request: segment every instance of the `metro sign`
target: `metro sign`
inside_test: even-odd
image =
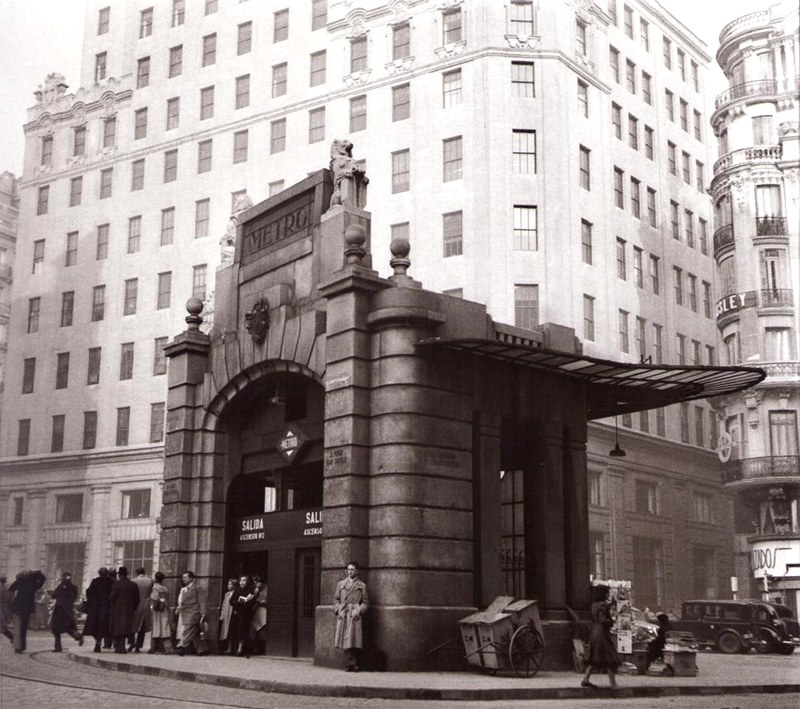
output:
[[[278,442],[276,447],[288,464],[292,463],[298,455],[306,443],[308,439],[304,432],[295,424],[291,424],[285,430]]]

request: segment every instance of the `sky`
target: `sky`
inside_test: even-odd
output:
[[[58,72],[64,75],[71,94],[78,88],[85,2],[81,0],[0,0],[0,16],[3,20],[0,30],[0,158],[0,172],[7,170],[19,175],[22,171],[24,144],[23,126],[28,108],[35,103],[33,92],[49,73]],[[724,25],[741,15],[767,7],[771,0],[660,0],[663,6],[708,44],[708,55],[712,57],[716,54],[718,33]],[[711,97],[725,89],[727,84],[714,61],[709,83]],[[498,2],[502,0],[483,0],[487,2]]]

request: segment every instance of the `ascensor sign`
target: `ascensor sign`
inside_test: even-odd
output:
[[[242,517],[237,520],[236,544],[248,546],[253,545],[261,546],[276,542],[298,541],[304,538],[307,542],[309,537],[322,537],[322,508],[276,512]]]
[[[777,577],[783,577],[797,572],[790,569],[790,565],[796,569],[800,562],[800,540],[770,540],[752,544],[751,553],[751,568],[755,578],[762,578],[766,575]]]

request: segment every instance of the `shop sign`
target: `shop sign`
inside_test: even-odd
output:
[[[267,514],[255,515],[240,518],[237,522],[238,531],[236,540],[237,544],[255,544],[268,542],[289,541],[297,541],[311,537],[322,537],[322,508],[316,509],[266,513]]]
[[[755,307],[757,303],[755,290],[750,292],[735,293],[727,296],[719,300],[716,305],[716,315],[718,319],[722,317],[736,313],[743,309],[748,308]]]
[[[302,430],[295,424],[290,424],[285,430],[277,444],[277,448],[288,464],[292,463],[298,455],[306,443],[308,439]]]
[[[766,575],[773,577],[782,577],[797,573],[790,566],[796,569],[800,562],[800,540],[776,540],[771,540],[753,543],[751,547],[751,569],[755,578],[762,578]]]

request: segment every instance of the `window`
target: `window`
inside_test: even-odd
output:
[[[648,187],[647,190],[647,200],[648,220],[648,224],[653,227],[657,227],[657,219],[656,196],[656,191]]]
[[[201,89],[200,94],[200,120],[204,120],[213,117],[214,113],[214,95],[215,87],[213,86]]]
[[[133,379],[134,353],[134,342],[129,342],[121,344],[121,351],[119,377],[120,381]]]
[[[12,526],[21,526],[23,522],[24,503],[25,499],[24,497],[14,497],[13,500]],[[9,567],[14,568],[19,568],[10,564]]]
[[[101,52],[95,55],[95,64],[94,79],[95,83],[102,81],[106,78],[107,66],[107,52]]]
[[[100,199],[110,198],[112,196],[113,174],[113,168],[107,168],[100,171]]]
[[[195,239],[207,237],[209,232],[210,206],[210,199],[196,200],[195,215]]]
[[[677,51],[677,61],[679,74],[682,80],[686,82],[686,55],[682,49],[678,48]]]
[[[460,136],[449,139],[443,141],[443,181],[445,182],[462,179],[463,173],[462,137]]]
[[[73,130],[73,157],[83,156],[85,154],[86,144],[86,126],[79,126]]]
[[[153,17],[153,8],[148,8],[140,12],[140,32],[139,37],[142,38],[147,37],[152,35]]]
[[[673,266],[675,302],[678,305],[684,305],[683,290],[683,269],[677,266]]]
[[[626,241],[618,236],[616,239],[616,251],[617,273],[617,277],[622,280],[627,280],[627,260]]]
[[[103,148],[105,149],[114,147],[116,135],[116,116],[110,116],[103,121]]]
[[[118,446],[127,446],[129,439],[130,415],[130,407],[119,407],[117,410],[116,433],[115,444]]]
[[[178,45],[169,49],[169,72],[168,74],[169,78],[174,78],[182,74],[182,45]]]
[[[685,403],[681,403],[679,409],[681,442],[686,443],[690,443],[689,428],[689,404]]]
[[[114,566],[123,565],[130,569],[141,567],[145,568],[146,574],[151,576],[153,567],[153,551],[154,543],[151,541],[129,541],[114,544]]]
[[[636,65],[632,61],[628,60],[626,62],[626,82],[627,90],[631,93],[636,94]]]
[[[739,363],[740,359],[740,349],[738,335],[735,333],[728,336],[724,339],[724,344],[726,352],[728,365],[735,365]]]
[[[590,190],[591,188],[590,161],[590,155],[591,151],[586,147],[581,145],[579,148],[579,184],[583,189]]]
[[[274,98],[285,95],[287,91],[287,77],[288,71],[286,62],[272,66],[272,97]]]
[[[153,376],[165,375],[167,371],[167,360],[164,349],[168,342],[168,337],[160,337],[154,339]]]
[[[131,191],[138,191],[144,189],[144,180],[145,160],[144,158],[133,161],[131,172]]]
[[[634,35],[634,30],[633,9],[626,5],[624,7],[624,27],[625,33],[629,38],[633,39]]]
[[[96,260],[105,260],[108,256],[109,230],[109,224],[101,224],[97,228]]]
[[[40,313],[40,306],[41,302],[40,297],[29,298],[29,303],[27,325],[27,333],[32,334],[38,332]]]
[[[611,19],[611,25],[617,26],[618,19],[617,10],[617,0],[608,0],[608,6],[607,4],[608,13]]]
[[[205,6],[204,13],[206,16],[218,12],[218,0],[205,0]]]
[[[538,249],[537,220],[537,206],[521,206],[515,205],[513,208],[514,230],[514,250],[534,251]]]
[[[151,403],[150,434],[150,443],[156,443],[164,440],[165,406],[165,402]]]
[[[620,75],[619,52],[615,47],[611,46],[609,48],[609,64],[612,76],[612,77],[616,83],[620,83]]]
[[[771,452],[772,456],[782,456],[796,457],[800,448],[798,444],[797,411],[789,410],[770,410],[769,415],[770,441]]]
[[[694,136],[696,140],[702,142],[702,116],[700,112],[696,110],[693,111],[694,119]]]
[[[248,130],[234,132],[233,151],[233,164],[246,162],[248,158],[249,134]]]
[[[18,425],[17,450],[17,456],[25,456],[29,454],[30,432],[31,419],[18,419]]]
[[[660,295],[660,258],[654,255],[650,255],[649,266],[649,270],[652,292],[656,295]]]
[[[702,366],[702,349],[701,344],[699,341],[692,339],[692,347],[693,357],[692,362],[693,366]]]
[[[392,153],[392,193],[407,192],[410,188],[410,154],[409,150],[403,150]]]
[[[644,129],[644,133],[645,153],[647,158],[654,161],[654,132],[652,128],[646,125],[645,125]]]
[[[57,356],[56,379],[55,389],[64,389],[68,388],[69,372],[70,352],[56,354]]]
[[[124,300],[123,315],[132,315],[136,313],[138,292],[138,279],[136,278],[125,280],[125,291]]]
[[[274,13],[274,18],[273,41],[276,42],[284,41],[288,39],[289,29],[289,9],[284,9]]]
[[[350,73],[354,73],[364,71],[368,68],[367,59],[367,37],[360,37],[350,41]]]
[[[578,78],[577,83],[578,111],[585,117],[589,118],[588,89],[588,84],[579,79]]]
[[[670,174],[677,175],[677,168],[676,145],[668,140],[668,166]]]
[[[270,123],[270,153],[274,154],[285,150],[286,130],[286,119],[281,119]]]
[[[179,128],[180,112],[180,98],[176,97],[167,100],[167,111],[166,130],[171,130]]]
[[[762,116],[755,116],[751,118],[752,125],[753,143],[756,145],[766,145],[774,142],[773,135],[773,119],[771,115],[764,115]]]
[[[49,186],[43,186],[38,189],[37,198],[37,210],[36,214],[39,215],[47,214],[49,205]]]
[[[177,178],[178,152],[177,148],[164,152],[164,183],[175,181]]]
[[[215,33],[203,37],[202,44],[202,67],[203,67],[215,64],[216,60],[216,41],[217,37]]]
[[[672,42],[667,37],[663,37],[663,60],[664,66],[668,69],[672,69]]]
[[[665,575],[663,543],[659,540],[637,537],[633,537],[633,572],[637,582],[634,600],[638,607],[660,608],[664,606],[665,592]],[[706,594],[700,594],[702,598]]]
[[[34,274],[42,272],[44,262],[45,240],[41,239],[34,241],[33,247],[32,272]]]
[[[171,298],[172,272],[163,272],[158,274],[157,304],[156,309],[166,309],[170,307]]]
[[[237,44],[237,55],[242,55],[250,52],[252,48],[252,22],[246,22],[238,25]]]
[[[235,108],[238,109],[246,107],[250,105],[250,75],[248,74],[236,78],[235,87]]]
[[[595,298],[584,293],[583,298],[584,334],[584,338],[589,341],[595,341]]]
[[[268,196],[273,196],[283,191],[284,190],[285,182],[284,180],[279,180],[274,182],[269,183],[268,188]]]
[[[455,70],[443,73],[443,107],[446,108],[461,104],[462,102],[462,79],[461,68]]]
[[[443,44],[448,44],[462,41],[462,14],[460,8],[455,8],[442,13],[443,27]]]
[[[684,209],[684,222],[686,242],[688,247],[695,248],[693,214],[692,210]]]
[[[517,174],[536,174],[537,167],[536,160],[536,132],[529,130],[514,130],[512,133],[512,152],[514,172]]]
[[[192,293],[193,297],[197,297],[202,301],[204,301],[206,297],[207,275],[207,265],[204,264],[193,266]]]
[[[109,29],[110,11],[110,7],[105,7],[107,8],[100,9],[98,13],[98,25],[97,36],[102,35],[108,33]]]
[[[663,326],[653,323],[653,357],[654,363],[659,364],[663,363]],[[663,435],[663,433],[659,433],[659,435]]]
[[[641,78],[642,95],[644,100],[647,104],[652,105],[652,77],[647,73],[643,71]]]
[[[198,165],[197,172],[200,174],[211,171],[212,167],[212,155],[213,141],[210,139],[198,142]]]
[[[623,182],[624,172],[617,167],[614,167],[614,182],[615,204],[619,209],[624,209],[624,193]]]
[[[143,88],[149,86],[150,66],[150,57],[148,56],[138,60],[137,65],[137,88]]]
[[[98,384],[100,376],[101,354],[101,347],[95,347],[88,350],[87,381],[87,385]]]
[[[688,115],[688,103],[682,99],[680,99],[680,122],[682,130],[688,133],[689,132]]]
[[[326,50],[323,50],[310,55],[310,86],[312,87],[324,84],[326,80],[326,61],[327,55]]]
[[[637,352],[639,355],[640,361],[644,361],[647,356],[646,327],[647,323],[645,319],[637,316],[636,319],[636,334]]]
[[[394,26],[392,33],[392,59],[396,61],[410,56],[410,25],[406,23]]]
[[[327,25],[327,0],[312,0],[312,31],[323,28]]]
[[[83,438],[82,447],[84,450],[96,448],[97,426],[97,411],[84,411],[84,417]]]
[[[129,224],[127,246],[127,254],[137,253],[140,249],[141,241],[141,216],[137,216],[129,219]]]
[[[593,262],[593,238],[592,233],[593,227],[592,223],[582,219],[581,224],[582,259],[584,263],[591,265]]]
[[[41,140],[41,159],[40,164],[44,166],[52,165],[53,147],[53,135],[43,136]]]
[[[62,300],[60,322],[60,327],[68,327],[72,325],[74,308],[74,291],[62,292]]]
[[[322,141],[325,139],[325,107],[320,108],[309,111],[309,144]]]
[[[703,293],[703,310],[705,317],[710,318],[712,317],[711,302],[711,284],[705,281],[702,281]]]
[[[649,24],[644,18],[640,18],[640,42],[643,48],[648,52],[650,51],[649,30]]]
[[[23,369],[22,394],[34,393],[35,383],[36,357],[33,358],[25,358],[23,364]]]
[[[630,353],[629,328],[629,319],[630,313],[621,309],[618,312],[619,338],[619,348],[624,353]]]
[[[515,97],[527,98],[531,98],[535,97],[535,85],[534,64],[527,62],[512,62],[511,69],[512,92]]]
[[[643,251],[640,247],[633,246],[633,264],[634,282],[637,288],[644,288],[643,256]]]
[[[668,119],[673,122],[675,121],[674,104],[674,95],[669,89],[665,89],[665,105],[667,113]]]
[[[398,121],[410,118],[410,84],[406,84],[392,88],[392,121]],[[366,96],[363,96],[364,108],[364,127],[366,127]],[[352,126],[352,112],[351,114],[351,124]],[[355,130],[351,127],[351,131]]]
[[[55,523],[75,523],[83,521],[83,493],[72,494],[56,495],[56,508]]]
[[[151,498],[151,493],[150,489],[141,489],[139,490],[123,491],[122,496],[122,504],[121,519],[127,519],[146,518],[150,516]]]
[[[514,288],[515,318],[515,326],[527,329],[531,329],[539,324],[539,308],[538,285],[526,285],[516,284]]]
[[[621,107],[615,103],[612,102],[612,125],[614,129],[614,133],[616,138],[621,140],[622,138],[621,111]]]
[[[701,193],[705,193],[705,181],[704,164],[699,161],[695,161],[695,171],[696,189]]]
[[[145,138],[147,134],[148,108],[141,108],[143,109],[136,110],[134,114],[134,139],[137,140]]]
[[[659,511],[658,498],[658,484],[638,479],[635,482],[635,508],[636,512],[652,515],[658,515]]]
[[[628,114],[628,127],[629,147],[635,150],[639,150],[638,125],[638,119],[630,114]]]
[[[66,235],[66,238],[65,267],[70,267],[77,264],[78,248],[78,242],[79,232],[71,232]]]
[[[576,17],[576,53],[584,57],[588,56],[588,48],[587,25],[582,19]]]
[[[670,203],[670,215],[671,227],[673,239],[680,241],[681,237],[680,230],[679,207],[677,203],[671,200]]]
[[[463,252],[463,242],[462,211],[443,214],[443,257],[460,256]]]
[[[510,8],[510,33],[525,37],[530,37],[534,35],[534,27],[533,4],[532,0],[512,0]]]

